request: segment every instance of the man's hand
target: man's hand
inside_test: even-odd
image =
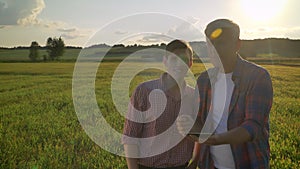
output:
[[[189,135],[187,134],[190,132],[196,133],[200,133],[200,132],[202,128],[199,122],[197,122],[197,119],[192,119],[192,117],[188,115],[182,115],[178,117],[176,123],[177,129],[180,134],[184,136],[188,135],[191,140],[192,139],[193,141],[198,142],[199,138],[198,137],[193,135]],[[193,125],[192,127],[190,126]]]
[[[197,162],[195,161],[191,161],[190,164],[185,168],[188,169],[196,169],[197,167]]]

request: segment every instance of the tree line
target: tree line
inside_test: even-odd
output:
[[[300,57],[300,40],[295,40],[279,38],[269,38],[265,39],[246,40],[242,40],[242,43],[240,51],[241,54],[247,57],[259,57],[264,55],[262,54],[270,54],[270,56],[274,56],[293,57]]]
[[[65,44],[62,38],[60,36],[59,38],[53,37],[54,38],[50,37],[47,40],[45,48],[46,48],[48,55],[43,55],[43,60],[45,61],[49,60],[53,61],[55,60],[59,60],[60,57],[63,56],[65,49]],[[31,61],[36,61],[40,58],[39,53],[40,46],[37,41],[33,41],[30,46],[29,49],[29,57]]]
[[[249,57],[257,57],[265,55],[271,56],[294,57],[300,57],[300,40],[295,40],[279,38],[268,38],[266,39],[242,40],[242,46],[240,50],[241,55],[246,58]],[[41,47],[36,41],[32,42],[29,48],[30,51],[29,58],[33,61],[40,59],[39,53],[39,49],[46,49],[48,55],[43,55],[43,61],[52,60],[58,60],[63,55],[66,48],[72,48],[81,49],[81,47],[66,47],[64,42],[62,38],[55,38],[48,37],[45,47]],[[110,48],[106,55],[107,56],[122,56],[125,54],[130,54],[136,51],[147,48],[152,47],[164,49],[165,45],[164,42],[160,44],[155,44],[148,46],[138,45],[136,44],[132,45],[116,44],[112,46],[105,44],[96,44],[86,48]],[[190,42],[193,49],[199,56],[203,57],[207,57],[206,44],[207,43],[200,41],[196,42]],[[17,47],[16,49],[28,49],[28,47]]]
[[[300,57],[300,40],[294,40],[286,38],[268,38],[266,39],[242,40],[242,44],[239,52],[242,56],[246,58],[251,57],[284,57],[295,58]],[[128,55],[136,51],[144,49],[151,47],[164,49],[165,45],[164,42],[160,44],[155,44],[146,46],[134,44],[135,45],[128,45],[126,46],[122,44],[116,44],[112,46],[109,46],[105,44],[101,44],[90,46],[90,48],[103,48],[108,47],[111,49],[107,52],[107,56],[115,56],[117,55],[122,56],[126,54]],[[207,49],[205,41],[194,41],[190,43],[194,51],[195,57],[199,56],[204,58],[207,57]]]

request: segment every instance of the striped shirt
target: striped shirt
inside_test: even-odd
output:
[[[185,84],[182,88],[182,104],[181,101],[181,96],[177,96],[168,89],[167,74],[165,73],[158,79],[142,83],[136,89],[131,97],[131,103],[137,111],[130,106],[128,110],[127,117],[131,116],[136,116],[140,119],[146,120],[146,123],[142,123],[131,121],[126,118],[123,134],[127,136],[138,138],[147,138],[156,136],[170,129],[171,126],[174,125],[180,109],[182,108],[183,112],[187,113],[191,113],[197,105],[195,104],[194,95],[194,89]],[[138,164],[150,167],[163,168],[168,167],[181,166],[187,163],[191,159],[193,150],[194,142],[187,138],[183,138],[176,146],[157,155],[138,159]],[[170,135],[162,140],[155,140],[149,144],[144,144],[125,137],[122,138],[122,144],[133,144],[138,146],[140,151],[150,151],[156,148],[164,149],[169,146],[165,142],[173,142],[172,137],[180,134],[174,130]],[[154,89],[158,89],[162,90],[166,97],[166,104],[165,109],[162,109],[162,113],[155,117],[155,115],[163,105],[159,98],[155,98],[151,110],[150,108],[149,95]],[[145,116],[140,116],[138,111],[145,111],[150,109]]]
[[[269,73],[263,68],[246,61],[239,57],[235,68],[233,72],[232,79],[235,85],[229,107],[227,127],[228,130],[238,127],[242,127],[247,130],[251,137],[251,141],[241,144],[235,145],[231,145],[231,148],[234,159],[236,169],[265,169],[269,168],[270,149],[269,144],[269,115],[272,104],[273,96],[273,91],[271,79]],[[215,83],[218,70],[213,68],[200,75],[197,81],[199,92],[199,109],[198,118],[203,125],[204,123],[211,105],[212,93],[212,87]],[[210,146],[203,144],[201,146],[199,167],[205,169],[213,169],[214,167],[213,161],[210,152]]]

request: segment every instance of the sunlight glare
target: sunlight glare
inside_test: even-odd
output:
[[[241,4],[242,8],[246,15],[247,15],[251,18],[256,21],[267,21],[273,18],[281,12],[286,1],[287,0],[241,0]]]

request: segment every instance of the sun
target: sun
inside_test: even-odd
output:
[[[246,15],[247,15],[252,19],[255,21],[259,21],[263,22],[272,19],[281,12],[286,2],[286,0],[241,0],[241,6]]]

